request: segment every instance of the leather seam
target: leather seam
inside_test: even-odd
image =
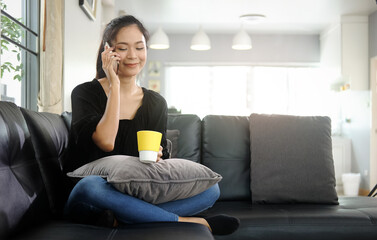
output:
[[[115,236],[118,230],[116,229],[112,229],[112,230],[107,238],[107,240],[111,240],[114,239]]]
[[[376,223],[376,222],[370,214],[367,214],[369,213],[364,211],[357,209],[356,210],[366,215],[366,217],[367,215],[369,219],[372,224],[375,225]]]
[[[15,169],[23,167],[29,167],[27,166],[37,165],[37,162],[33,162],[29,163],[25,163],[12,165],[8,165],[3,167],[0,167],[0,171],[12,170]]]

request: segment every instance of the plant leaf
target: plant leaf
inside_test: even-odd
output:
[[[13,79],[16,80],[21,81],[22,79],[20,75],[15,75]]]

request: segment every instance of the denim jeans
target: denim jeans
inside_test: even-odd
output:
[[[76,221],[89,223],[105,210],[112,210],[118,221],[125,223],[163,222],[174,222],[178,221],[178,216],[191,216],[199,213],[211,207],[219,197],[220,193],[218,184],[215,185],[203,192],[199,194],[189,198],[173,201],[155,205],[144,201],[121,192],[116,189],[104,179],[98,176],[87,176],[79,181],[73,189],[65,207],[65,215],[69,218]]]

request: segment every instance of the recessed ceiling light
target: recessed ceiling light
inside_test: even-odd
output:
[[[244,14],[246,15],[242,15],[241,14],[240,19],[243,21],[247,23],[258,23],[266,19],[266,16],[261,14]]]

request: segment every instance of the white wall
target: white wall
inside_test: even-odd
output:
[[[96,21],[91,21],[83,11],[78,4],[78,1],[69,0],[65,1],[64,32],[64,48],[63,91],[64,100],[63,111],[71,111],[71,92],[75,86],[86,81],[90,81],[95,77],[96,71],[96,58],[101,36],[101,10],[102,8],[101,1],[97,1]]]
[[[371,133],[370,146],[370,188],[373,188],[374,185],[377,184],[377,127],[377,12],[375,12],[369,16],[369,58],[373,60],[371,60],[370,78],[371,100],[371,130],[370,135]]]
[[[370,189],[372,189],[377,182],[377,147],[376,149],[377,143],[377,56],[372,58],[371,59],[370,83],[371,89],[370,93],[371,95],[371,119],[370,140],[370,166]]]
[[[330,83],[335,83],[340,81],[341,71],[341,55],[342,57],[341,50],[341,24],[334,24],[323,31],[320,38],[321,66],[327,73],[326,77]]]

